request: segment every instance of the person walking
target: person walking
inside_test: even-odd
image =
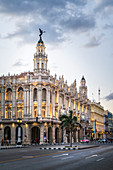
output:
[[[1,146],[4,146],[4,140],[2,138],[1,142]]]

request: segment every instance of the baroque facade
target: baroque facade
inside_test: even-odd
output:
[[[47,67],[48,63],[48,58],[45,52],[45,45],[43,41],[41,35],[36,47],[36,52],[33,60],[34,64],[34,68],[33,72],[25,72],[18,75],[13,75],[8,74],[8,76],[1,76],[0,79],[0,139],[9,139],[11,144],[16,144],[18,139],[18,118],[21,119],[21,139],[22,143],[31,144],[36,138],[41,144],[46,142],[50,143],[69,142],[70,138],[69,131],[61,127],[60,124],[59,116],[63,114],[69,114],[69,110],[73,110],[73,115],[77,116],[78,120],[81,124],[81,127],[77,127],[73,133],[73,142],[77,142],[84,137],[90,138],[91,132],[91,125],[89,124],[90,116],[90,101],[87,97],[87,90],[86,81],[84,77],[82,77],[79,89],[77,93],[76,80],[68,87],[66,80],[65,82],[63,76],[58,79],[56,74],[55,76],[50,76],[50,72]]]
[[[105,126],[105,112],[103,106],[100,105],[100,101],[99,103],[97,103],[93,101],[91,104],[91,124],[93,127],[92,136],[95,140],[98,139],[102,139],[104,138]]]

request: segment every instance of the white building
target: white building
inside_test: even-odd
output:
[[[17,142],[18,134],[18,118],[22,118],[21,127],[21,138],[23,143],[25,142],[29,144],[34,141],[36,137],[40,143],[50,142],[51,143],[65,142],[69,142],[70,138],[68,130],[60,128],[60,124],[59,117],[62,114],[68,114],[69,110],[73,110],[74,115],[77,116],[78,120],[81,124],[83,128],[76,127],[76,129],[73,133],[73,141],[76,142],[83,138],[83,130],[84,128],[84,136],[89,135],[89,131],[90,127],[89,123],[90,115],[90,102],[87,96],[87,90],[86,81],[83,76],[81,80],[81,84],[79,88],[79,92],[77,92],[76,83],[76,79],[71,86],[66,85],[68,84],[64,80],[63,76],[58,79],[56,75],[54,77],[50,75],[50,72],[47,67],[48,63],[48,58],[45,52],[45,46],[42,40],[41,35],[36,47],[36,52],[34,55],[34,68],[33,72],[22,73],[19,75],[12,75],[8,74],[8,76],[4,76],[0,77],[0,139],[9,139],[11,144],[15,144]],[[38,122],[36,121],[37,119],[38,116]]]

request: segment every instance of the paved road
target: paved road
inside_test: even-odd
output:
[[[70,169],[77,170],[75,169],[84,170],[113,170],[113,146],[111,145],[101,145],[100,147],[87,149],[83,150],[66,151],[58,150],[41,150],[37,147],[22,148],[18,149],[4,150],[0,150],[0,170],[7,170],[5,169],[12,170],[19,170],[17,169],[26,170],[24,169],[31,170],[39,170],[44,169],[53,170],[72,170]]]

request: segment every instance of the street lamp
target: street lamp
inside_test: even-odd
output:
[[[22,141],[21,140],[21,126],[20,126],[22,122],[22,119],[20,118],[17,119],[18,127],[18,134],[17,145],[21,145]]]

